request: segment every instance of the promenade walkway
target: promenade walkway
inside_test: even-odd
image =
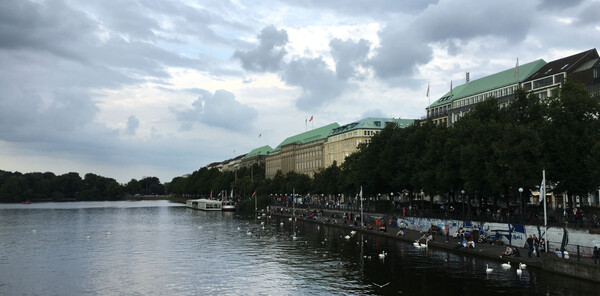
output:
[[[516,266],[520,263],[526,264],[528,268],[538,268],[556,272],[575,277],[600,282],[600,264],[595,264],[593,258],[587,257],[576,258],[575,254],[571,254],[569,259],[562,259],[552,252],[541,254],[540,259],[534,256],[528,257],[527,248],[518,248],[520,252],[520,257],[511,256],[502,258],[501,254],[506,249],[506,245],[500,244],[493,244],[490,242],[475,243],[475,249],[465,248],[457,248],[460,239],[451,236],[447,242],[445,235],[434,235],[434,239],[429,242],[429,248],[440,249],[455,253],[484,257],[501,262],[511,262],[511,265]],[[387,224],[385,232],[381,231],[375,227],[371,230],[364,227],[360,227],[360,223],[356,226],[348,221],[344,224],[343,213],[341,212],[327,210],[326,213],[320,216],[313,217],[302,212],[297,215],[298,221],[303,221],[335,227],[344,228],[361,232],[368,234],[404,241],[412,243],[421,237],[422,233],[419,231],[407,229],[403,229],[404,235],[398,236],[397,234],[400,228]],[[277,208],[269,213],[271,214],[288,218],[292,216],[291,209],[286,209]],[[337,218],[331,220],[331,213]],[[563,266],[560,271],[556,266]]]

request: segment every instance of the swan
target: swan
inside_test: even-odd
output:
[[[487,263],[486,265],[486,273],[488,274],[492,272],[493,270],[491,267],[490,269]]]
[[[292,218],[291,217],[287,220],[292,221]]]
[[[282,222],[279,224],[282,226],[285,224]]]
[[[355,235],[356,233],[355,229],[354,231],[353,229],[350,233],[351,235]]]
[[[251,235],[253,234],[249,231],[248,230],[247,235],[251,236],[249,235]]]
[[[379,258],[382,259],[384,259],[387,255],[388,254],[384,251],[383,250],[381,254],[379,254]]]
[[[420,248],[420,243],[418,242],[414,242],[413,245],[418,248]]]
[[[351,238],[348,234],[347,236],[346,234],[345,239],[347,239],[347,240]]]
[[[510,262],[505,262],[507,263],[503,263],[501,264],[502,268],[506,269],[511,268],[511,266]]]
[[[526,264],[520,263],[519,264],[519,269],[526,269]]]
[[[516,274],[519,276],[523,275],[522,274],[522,268],[521,270],[520,268],[516,270]]]
[[[266,224],[263,222],[265,221],[261,222],[261,226],[262,225]]]
[[[241,230],[240,226],[239,228],[238,226],[237,230]]]

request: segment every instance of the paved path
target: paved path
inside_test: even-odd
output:
[[[429,248],[444,249],[452,252],[484,257],[503,262],[510,261],[515,267],[519,263],[523,263],[530,267],[541,267],[542,263],[541,259],[534,256],[528,257],[526,248],[519,248],[520,253],[520,257],[509,257],[501,258],[502,252],[506,249],[506,245],[486,243],[475,243],[475,249],[456,248],[459,242],[458,238],[451,237],[447,243],[445,235],[434,235],[434,239],[429,242]],[[320,224],[360,231],[372,235],[376,235],[404,241],[413,242],[421,237],[422,233],[419,231],[404,229],[404,236],[398,236],[396,234],[400,229],[387,224],[387,231],[383,232],[379,230],[370,230],[355,226],[349,223],[343,223],[342,214],[337,212],[335,222],[328,217],[322,216],[315,219],[309,216],[297,219]],[[593,258],[583,257],[578,260],[581,264],[594,264]],[[291,217],[291,212],[277,212],[275,211],[271,214],[287,217]],[[576,254],[571,254],[570,259],[565,260],[577,261]],[[553,253],[549,253],[544,256],[555,256]]]

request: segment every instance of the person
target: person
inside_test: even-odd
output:
[[[513,250],[512,249],[514,255],[512,256],[516,257],[520,257],[520,252],[518,248],[516,247],[514,247]]]
[[[387,232],[387,229],[385,223],[382,223],[379,229],[379,230],[383,232]]]
[[[533,237],[534,246],[533,244],[534,249],[533,252],[537,258],[540,258],[540,254],[539,247],[540,242],[539,241],[535,234],[534,233]]]
[[[450,232],[449,227],[446,223],[445,227],[446,237],[446,242],[449,242],[449,230]]]
[[[475,247],[475,242],[472,240],[470,240],[466,242],[466,246],[464,247],[469,248],[470,248],[474,249]]]
[[[463,238],[462,241],[457,244],[456,249],[462,248],[466,248],[467,247],[467,243],[466,239]]]
[[[598,262],[600,259],[600,251],[596,245],[593,250],[593,252],[594,264],[598,264]]]
[[[401,228],[397,233],[396,236],[404,236],[404,232]]]
[[[555,253],[559,258],[563,258],[563,255],[561,251],[557,248],[555,249]]]
[[[531,235],[527,238],[526,243],[526,244],[528,248],[528,257],[531,259],[534,248],[534,240],[532,235]]]
[[[506,246],[506,248],[504,252],[502,252],[501,258],[512,256],[514,255],[513,249],[509,246]]]
[[[542,237],[539,243],[539,252],[546,252],[545,247],[546,247],[545,244],[545,239],[543,238]]]

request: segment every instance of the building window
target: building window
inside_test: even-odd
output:
[[[598,78],[600,75],[600,67],[595,67],[593,70],[593,78]]]
[[[546,77],[548,78],[539,79],[541,80],[534,81],[534,86],[533,84],[534,89],[535,89],[551,85],[553,84],[553,78],[551,77]]]
[[[554,82],[555,84],[559,84],[563,82],[564,76],[562,73],[561,74],[555,75],[554,78]]]

